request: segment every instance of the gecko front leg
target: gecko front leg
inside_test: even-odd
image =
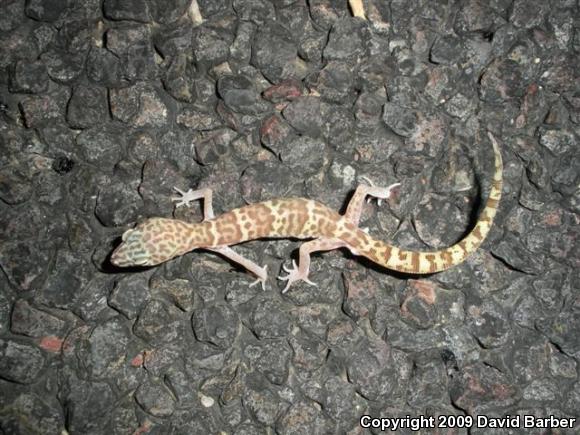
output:
[[[344,241],[337,239],[318,238],[307,242],[301,245],[299,251],[299,265],[297,266],[295,260],[291,269],[284,266],[283,269],[289,274],[285,276],[278,276],[279,280],[287,281],[286,285],[282,292],[283,293],[287,292],[292,284],[297,281],[303,281],[310,285],[317,285],[308,279],[310,263],[310,254],[320,251],[328,251],[347,246]]]
[[[183,191],[176,187],[173,189],[182,196],[172,197],[172,201],[176,202],[175,207],[185,206],[189,206],[191,202],[199,199],[203,199],[203,213],[204,215],[203,220],[209,220],[214,218],[214,215],[212,201],[212,190],[209,188],[204,188],[196,190],[189,189],[187,192]]]
[[[387,187],[376,186],[366,177],[364,178],[370,185],[359,185],[356,190],[349,203],[346,211],[344,215],[345,220],[357,226],[358,226],[360,219],[365,197],[369,196],[383,200],[389,199],[400,185],[400,183],[395,183]]]

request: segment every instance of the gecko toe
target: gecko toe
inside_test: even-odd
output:
[[[283,265],[282,268],[288,273],[285,277],[281,275],[276,278],[282,281],[287,281],[286,285],[282,291],[282,293],[286,293],[293,284],[298,281],[303,281],[308,284],[313,286],[317,286],[317,284],[313,282],[308,279],[307,274],[300,273],[299,269],[295,261],[293,259],[292,264],[292,268],[289,268]]]
[[[312,281],[307,278],[303,278],[302,280],[308,284],[312,286],[313,286],[317,287],[317,283],[316,283]]]
[[[265,286],[267,278],[267,265],[266,265],[261,269],[262,273],[262,276],[258,276],[257,279],[250,284],[249,287],[252,287],[259,283],[261,284],[262,290],[266,290]]]
[[[368,183],[369,186],[374,187],[375,185],[373,181],[369,178],[365,176],[360,176],[360,180],[361,179],[367,183]]]
[[[260,284],[262,288],[262,290],[266,290],[265,285],[265,280],[261,279],[262,278],[257,278],[256,280],[249,284],[249,286],[250,288],[258,284]]]

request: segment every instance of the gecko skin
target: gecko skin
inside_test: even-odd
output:
[[[396,184],[387,188],[363,185],[358,186],[343,216],[316,201],[302,198],[275,199],[245,206],[214,217],[212,205],[212,193],[210,189],[181,192],[181,197],[175,198],[177,206],[186,205],[197,199],[204,199],[204,220],[200,223],[190,223],[174,219],[152,218],[125,232],[122,237],[123,243],[112,253],[111,262],[119,267],[150,266],[159,264],[198,248],[216,252],[245,267],[258,278],[252,285],[260,282],[263,286],[267,278],[266,267],[261,267],[233,251],[230,246],[247,241],[262,238],[287,238],[312,239],[301,245],[299,252],[299,267],[294,263],[293,268],[284,268],[288,275],[278,278],[287,281],[284,293],[294,282],[302,280],[313,285],[308,279],[311,252],[326,251],[344,247],[357,256],[363,256],[388,269],[411,274],[429,274],[445,270],[461,263],[479,247],[489,232],[501,198],[502,182],[502,160],[498,143],[489,132],[495,156],[495,169],[488,200],[475,226],[465,238],[454,245],[437,251],[417,251],[402,249],[374,238],[358,227],[365,197],[369,196],[381,199],[389,199]]]

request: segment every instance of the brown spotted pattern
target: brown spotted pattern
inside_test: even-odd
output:
[[[345,242],[334,245],[345,246],[355,254],[364,256],[381,265],[393,270],[409,273],[420,274],[438,272],[460,263],[479,247],[489,232],[501,198],[502,180],[502,162],[499,146],[490,134],[495,156],[495,170],[488,200],[474,228],[463,240],[448,248],[431,252],[414,251],[401,249],[371,237],[342,216],[318,202],[301,198],[276,199],[239,208],[198,224],[191,224],[177,220],[158,218],[150,219],[123,233],[123,243],[112,253],[111,262],[121,267],[158,264],[197,248],[215,248],[228,246],[250,240],[262,238],[315,238]]]
[[[314,201],[301,198],[285,198],[272,200],[250,205],[230,211],[205,223],[211,225],[219,235],[214,243],[207,243],[207,247],[227,246],[245,241],[263,238],[307,238],[318,237],[322,235],[330,237],[336,230],[336,223],[341,216],[321,204]]]

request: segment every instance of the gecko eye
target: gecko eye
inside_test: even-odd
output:
[[[122,234],[122,241],[126,241],[135,230],[136,229],[130,229],[126,231]]]

